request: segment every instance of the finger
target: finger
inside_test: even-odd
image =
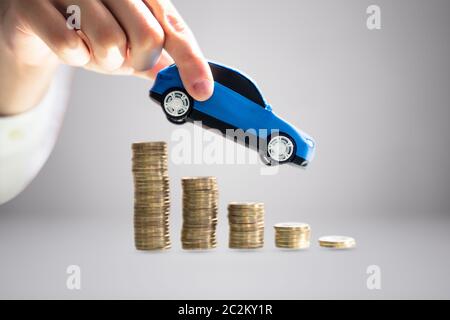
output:
[[[158,60],[152,68],[148,70],[142,71],[137,71],[133,68],[127,67],[122,66],[122,68],[116,70],[108,73],[108,74],[115,75],[130,76],[134,76],[142,78],[149,80],[150,79],[155,79],[158,72],[164,68],[173,64],[174,60],[168,54],[165,50],[163,50]],[[99,68],[96,64],[88,64],[83,68],[93,71],[101,73],[106,73]]]
[[[137,72],[143,71],[147,71],[153,67],[158,60],[161,53],[164,42],[164,34],[163,30],[147,6],[140,0],[128,0],[124,1],[110,0],[102,0],[104,4],[112,13],[120,23],[127,36],[129,49],[126,65],[132,68]]]
[[[48,2],[44,1],[27,1],[27,10],[21,10],[22,18],[26,23],[28,28],[46,44],[64,63],[74,66],[85,66],[90,60],[90,54],[88,49],[82,40],[74,30],[70,30],[66,25],[66,20],[56,8]]]
[[[127,41],[126,36],[120,25],[109,11],[100,1],[94,0],[55,0],[60,10],[65,10],[69,6],[75,4],[80,7],[81,17],[81,30],[84,39],[90,48],[92,59],[90,64],[97,64],[98,68],[106,72],[111,72],[120,68],[125,60],[127,49]]]
[[[163,50],[159,58],[159,59],[153,67],[149,70],[142,72],[134,72],[134,75],[140,77],[148,79],[155,79],[158,72],[164,68],[173,64],[175,62],[165,50]]]
[[[169,0],[143,0],[148,4],[156,18],[162,27],[165,34],[165,48],[175,61],[179,69],[181,78],[185,87],[189,93],[194,99],[202,101],[207,100],[213,93],[214,84],[210,68],[201,51],[192,33],[175,8]]]

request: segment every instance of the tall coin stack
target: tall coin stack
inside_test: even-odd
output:
[[[135,245],[138,250],[149,250],[168,249],[171,245],[169,231],[169,212],[170,208],[168,166],[168,155],[167,144],[164,142],[145,142],[143,143],[134,143],[132,146],[133,155],[132,162],[132,168],[135,189],[134,196],[134,221]]]
[[[236,249],[253,249],[262,248],[264,245],[264,203],[230,203],[228,207],[228,214],[230,230],[229,239],[229,247]]]
[[[187,250],[194,249],[208,249],[215,248],[217,244],[216,237],[216,232],[218,208],[218,191],[217,182],[215,177],[187,177],[182,179],[183,199],[183,215],[182,238],[182,248]]]
[[[307,249],[310,245],[310,238],[311,230],[309,225],[305,223],[279,223],[274,225],[275,233],[275,243],[276,247],[280,248],[291,249]]]

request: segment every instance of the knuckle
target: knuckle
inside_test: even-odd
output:
[[[161,27],[157,29],[153,29],[153,33],[152,38],[154,42],[158,47],[162,47],[164,45],[165,37],[164,33]]]
[[[78,48],[80,44],[80,40],[78,36],[76,34],[69,32],[56,32],[51,35],[53,45],[57,51],[63,51],[69,49],[74,49]]]
[[[187,26],[183,20],[178,16],[176,14],[168,13],[166,15],[166,20],[168,24],[174,32],[183,33],[187,32]]]
[[[138,33],[136,41],[138,43],[146,48],[158,48],[163,47],[165,39],[163,30],[161,28],[149,27],[145,27],[147,28],[143,29]]]
[[[159,58],[164,44],[164,34],[162,28],[158,28],[147,26],[144,28],[140,28],[140,31],[134,35],[134,38],[132,39],[131,54],[133,62],[132,63],[134,68],[138,71],[144,71],[150,69],[155,65]]]
[[[126,46],[126,38],[123,32],[119,32],[114,28],[107,26],[101,26],[96,31],[96,35],[94,40],[98,46],[102,47],[103,49],[107,49],[113,46],[116,46],[122,49]]]

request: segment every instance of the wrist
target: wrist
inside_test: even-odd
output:
[[[27,111],[37,105],[45,94],[51,82],[58,63],[56,59],[49,59],[39,66],[31,66],[19,61],[6,45],[0,45],[0,116],[7,116],[16,115]]]

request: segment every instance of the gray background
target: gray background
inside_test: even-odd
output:
[[[46,166],[29,188],[13,201],[0,208],[0,298],[335,298],[450,298],[450,196],[449,106],[450,50],[450,1],[323,1],[199,0],[195,1],[174,1],[194,31],[208,58],[239,68],[254,78],[276,112],[312,135],[318,142],[317,158],[306,171],[286,165],[275,176],[261,176],[260,165],[171,165],[173,250],[163,253],[141,253],[134,250],[132,232],[132,188],[130,143],[143,140],[169,140],[174,127],[165,120],[160,109],[146,97],[151,83],[137,79],[112,77],[77,71],[65,123],[56,147]],[[180,227],[180,178],[187,175],[216,175],[220,184],[221,208],[218,230],[220,245],[214,252],[194,253],[181,251],[178,239]],[[266,247],[259,252],[237,252],[227,249],[226,203],[236,200],[264,201],[266,205]],[[274,249],[272,223],[286,220],[305,221],[312,225],[314,243],[307,252],[285,252]],[[326,234],[354,235],[359,245],[355,250],[337,252],[321,249],[316,244],[317,237]],[[382,8],[382,30],[370,32],[365,26],[367,6],[374,3]],[[82,268],[82,291],[66,290],[66,267],[73,263]],[[373,264],[381,267],[383,289],[372,291],[366,288],[366,267]]]

